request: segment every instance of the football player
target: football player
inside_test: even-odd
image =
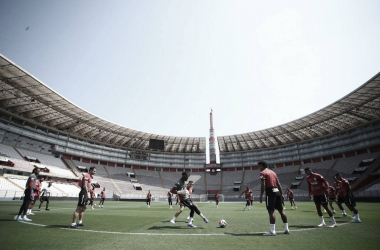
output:
[[[51,190],[52,182],[49,182],[47,187],[42,190],[42,194],[40,200],[40,204],[38,210],[39,212],[41,208],[42,203],[46,201],[46,209],[44,209],[48,211],[50,210],[49,207],[49,201],[51,193]]]
[[[335,176],[338,181],[336,187],[338,191],[339,189],[339,198],[338,202],[340,205],[343,201],[349,209],[354,213],[354,219],[350,222],[355,223],[361,223],[361,221],[359,217],[358,211],[356,208],[356,203],[354,200],[353,193],[350,185],[348,181],[342,177],[340,173],[337,173]]]
[[[253,195],[252,191],[251,191],[248,186],[246,190],[242,192],[240,196],[242,196],[244,192],[245,196],[246,202],[246,204],[244,208],[243,209],[244,212],[245,210],[248,206],[248,210],[250,210],[251,206],[251,204],[250,199],[251,193],[253,197]]]
[[[297,207],[294,201],[294,195],[292,191],[291,191],[289,187],[287,189],[287,198],[288,198],[291,205],[291,207],[292,211],[295,207],[295,210],[297,210]]]
[[[90,196],[91,181],[96,173],[96,167],[92,166],[90,168],[88,173],[83,174],[82,178],[78,183],[79,187],[81,187],[81,190],[79,194],[79,199],[76,210],[75,211],[73,215],[73,220],[71,224],[70,228],[75,229],[76,229],[81,226],[85,226],[85,224],[83,224],[83,219],[84,213],[87,207],[87,199],[91,197]],[[76,225],[76,221],[78,217],[79,214],[79,221]]]
[[[327,204],[327,200],[325,192],[329,189],[329,183],[324,178],[322,175],[315,173],[308,167],[305,168],[305,173],[307,174],[307,178],[306,178],[308,185],[308,189],[310,198],[312,201],[313,199],[316,206],[318,215],[320,216],[321,223],[318,225],[319,227],[326,226],[321,209],[321,206],[325,209],[330,217],[331,221],[331,225],[328,227],[337,227],[337,224],[334,217],[332,213],[329,209]]]
[[[99,208],[103,208],[104,203],[106,196],[105,192],[105,188],[103,188],[103,190],[101,192],[101,199],[99,203]]]
[[[196,227],[193,223],[192,225],[194,212],[198,214],[203,219],[205,223],[209,222],[206,217],[202,214],[198,208],[193,202],[190,198],[190,193],[188,189],[187,188],[187,181],[190,175],[188,172],[183,172],[181,178],[175,185],[172,189],[171,192],[179,195],[179,198],[183,204],[191,210],[188,222],[188,227]]]
[[[280,214],[285,227],[284,234],[290,234],[287,220],[287,216],[283,210],[283,205],[284,198],[281,185],[276,173],[269,169],[267,163],[261,160],[258,164],[260,168],[261,187],[260,202],[262,204],[263,195],[265,190],[266,196],[266,206],[268,211],[270,223],[270,231],[263,236],[276,236],[275,225],[275,219],[276,221],[274,210],[276,209]]]

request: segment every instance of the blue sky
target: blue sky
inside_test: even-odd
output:
[[[255,131],[282,124],[309,114],[328,105],[349,93],[380,71],[380,1],[163,1],[10,1],[2,0],[0,4],[0,52],[57,92],[82,108],[102,118],[127,127],[151,133],[176,136],[199,136],[208,137],[210,106],[214,111],[214,126],[216,136],[229,135]]]

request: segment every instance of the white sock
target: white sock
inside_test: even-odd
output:
[[[336,222],[334,216],[332,216],[331,218],[330,216],[331,222],[332,224],[336,224]]]
[[[71,223],[71,226],[75,226],[77,224],[75,223]]]
[[[175,221],[176,219],[175,215],[172,220]]]
[[[288,223],[284,223],[285,229],[286,230],[284,231],[289,230],[288,225]]]
[[[275,224],[270,224],[270,230],[273,234],[275,231]]]
[[[82,220],[79,220],[78,224],[82,224]]]
[[[188,224],[192,224],[192,217],[189,217]]]
[[[218,208],[218,204],[216,207]]]
[[[204,217],[202,213],[200,213],[200,215],[204,220],[205,216]]]
[[[323,216],[320,216],[321,222],[321,223],[325,223]]]
[[[356,220],[359,220],[359,214],[356,214],[354,215]]]

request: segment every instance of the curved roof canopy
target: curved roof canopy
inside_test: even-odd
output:
[[[219,148],[221,153],[226,152],[237,152],[276,147],[317,138],[333,134],[371,122],[380,118],[380,72],[364,84],[346,96],[330,105],[316,112],[285,124],[255,132],[226,136],[218,137]]]
[[[71,135],[80,137],[101,143],[109,144],[130,149],[151,150],[148,148],[150,139],[165,140],[165,152],[186,153],[205,153],[205,137],[179,137],[159,135],[143,132],[127,128],[110,122],[96,116],[80,108],[63,97],[2,55],[0,53],[0,109],[6,110],[17,116]]]

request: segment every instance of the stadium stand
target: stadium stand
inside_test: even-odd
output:
[[[159,196],[166,195],[166,194],[168,190],[162,186],[160,176],[159,176],[157,171],[152,171],[140,169],[134,169],[134,170],[136,174],[136,179],[138,179],[140,184],[141,184],[144,192],[146,193],[150,190],[152,194],[152,196]]]
[[[235,186],[234,182],[237,181],[242,181],[244,171],[234,171],[230,172],[224,171],[223,174],[222,180],[223,186],[222,184],[222,189],[221,193],[225,195],[225,196],[236,195],[236,196],[240,194],[240,193],[233,190],[234,185]]]
[[[23,159],[17,151],[12,147],[7,145],[1,144],[0,145],[0,153],[1,155],[9,157],[15,159],[23,160]]]
[[[61,168],[66,170],[68,169],[64,164],[60,158],[56,158],[55,156],[51,155],[43,154],[27,150],[19,148],[16,149],[24,156],[31,156],[35,157],[39,160],[41,164],[53,166]]]
[[[221,176],[222,176],[221,172],[220,172],[215,175],[213,175],[208,172],[206,172],[206,178],[207,190],[210,191],[210,190],[215,191],[220,191],[221,181]]]

